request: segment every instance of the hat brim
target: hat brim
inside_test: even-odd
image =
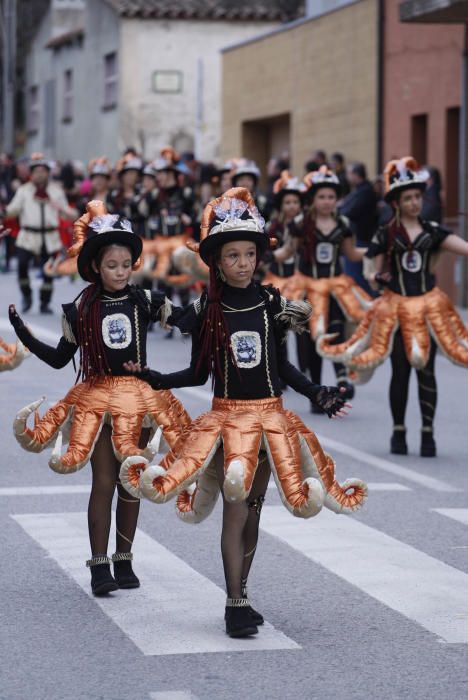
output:
[[[341,192],[341,188],[340,184],[336,183],[328,182],[321,182],[312,185],[307,191],[306,196],[310,199],[314,197],[317,192],[321,189],[325,189],[326,188],[334,190],[338,197],[340,196]]]
[[[427,184],[424,182],[410,182],[397,186],[396,186],[384,195],[384,198],[387,203],[389,203],[393,201],[404,191],[412,189],[417,189],[423,192],[426,190]]]
[[[205,238],[199,245],[199,254],[203,261],[209,265],[210,259],[217,249],[228,243],[239,241],[249,241],[255,243],[262,253],[266,251],[269,246],[270,240],[268,234],[254,231],[240,230],[234,231],[227,231],[220,233],[213,234]]]
[[[288,195],[296,195],[300,200],[302,204],[305,192],[297,189],[289,189],[285,188],[282,189],[274,195],[274,201],[276,208],[280,208],[282,202],[284,197]]]
[[[234,188],[238,179],[244,176],[249,176],[253,178],[255,183],[256,184],[257,184],[259,180],[259,176],[255,173],[246,171],[247,172],[243,172],[235,173],[232,177],[232,184]]]
[[[49,163],[45,162],[39,162],[35,163],[29,164],[29,170],[30,172],[34,169],[38,167],[42,167],[46,168],[49,172],[51,171],[51,167]]]
[[[119,230],[120,231],[112,231],[92,236],[86,240],[78,256],[77,263],[78,272],[83,279],[88,282],[95,282],[99,279],[99,275],[92,269],[92,263],[101,248],[115,244],[126,247],[131,250],[132,260],[132,264],[135,264],[142,252],[142,239],[137,234]]]

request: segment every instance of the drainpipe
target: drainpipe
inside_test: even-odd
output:
[[[468,24],[465,24],[463,60],[462,67],[461,106],[459,158],[459,208],[460,212],[465,213],[460,215],[460,232],[463,238],[468,241],[468,216],[465,215],[468,209],[468,155],[467,151],[468,147]],[[462,270],[461,293],[460,303],[464,307],[468,307],[468,258],[462,257]]]
[[[385,60],[384,56],[385,40],[385,0],[378,0],[377,19],[377,74],[376,78],[377,82],[377,113],[376,136],[376,174],[382,173],[384,165],[383,160],[384,124],[384,78]]]

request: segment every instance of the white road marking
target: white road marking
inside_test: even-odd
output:
[[[413,482],[435,491],[447,493],[451,493],[460,492],[460,489],[452,486],[444,481],[420,473],[408,468],[396,464],[388,460],[378,457],[335,440],[321,435],[316,435],[325,449],[334,450],[367,464],[377,469],[384,471]]]
[[[256,637],[244,639],[231,639],[225,634],[224,619],[225,593],[217,586],[192,568],[148,535],[139,530],[135,539],[135,567],[142,584],[140,589],[129,591],[119,591],[110,596],[92,599],[132,641],[144,655],[194,654],[195,653],[300,649],[298,644],[266,622]],[[48,513],[12,515],[31,538],[35,540],[90,597],[89,572],[84,562],[89,556],[86,513]]]
[[[468,508],[437,508],[431,510],[452,519],[463,524],[468,526]]]
[[[89,494],[91,485],[78,485],[48,486],[11,487],[4,487],[0,488],[0,496],[28,496],[43,495],[66,494],[80,494],[82,493]]]
[[[61,334],[49,330],[41,326],[34,323],[30,323],[26,314],[23,318],[26,325],[33,334],[38,337],[42,337],[45,341],[46,340],[56,343],[60,340]],[[8,330],[13,331],[12,327],[8,320],[4,319],[0,319],[0,330]],[[60,318],[58,315],[57,320],[57,324],[60,325]]]
[[[198,700],[196,696],[189,691],[163,691],[159,692],[150,692],[150,700]]]
[[[339,452],[375,468],[416,483],[434,491],[446,493],[451,493],[460,492],[460,489],[452,486],[444,481],[422,474],[406,467],[401,466],[395,463],[347,445],[346,444],[322,435],[317,435],[321,443],[324,448]],[[187,387],[179,390],[179,391],[211,403],[212,396],[210,393],[202,389],[194,387]]]
[[[412,490],[411,488],[399,483],[375,482],[367,482],[368,489],[372,492],[407,492]],[[271,479],[268,485],[268,489],[272,489],[276,488],[276,484]]]
[[[268,506],[262,510],[261,528],[372,597],[450,643],[468,643],[468,574],[444,563],[402,542],[347,516],[339,515],[324,510],[312,521],[296,519],[282,506]]]

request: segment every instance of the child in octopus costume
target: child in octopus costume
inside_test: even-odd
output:
[[[233,188],[207,205],[202,216],[200,255],[210,268],[209,293],[201,297],[175,322],[181,330],[192,334],[192,355],[190,368],[168,375],[147,370],[142,375],[155,388],[203,385],[210,373],[214,380],[213,408],[193,422],[170,455],[157,467],[138,456],[127,458],[121,467],[121,481],[131,493],[144,495],[156,503],[163,503],[178,494],[200,477],[197,488],[180,494],[179,507],[191,521],[200,521],[212,509],[219,488],[223,495],[222,554],[227,588],[226,631],[231,636],[237,637],[255,634],[264,618],[250,607],[246,592],[246,581],[256,548],[260,513],[271,469],[284,504],[295,516],[307,518],[316,515],[324,504],[336,512],[351,512],[363,503],[368,489],[362,481],[352,479],[341,486],[335,479],[333,459],[324,453],[314,433],[293,413],[283,409],[280,384],[282,380],[318,404],[331,416],[345,414],[347,405],[339,388],[314,385],[286,360],[284,341],[288,329],[306,325],[309,309],[305,303],[288,303],[273,287],[263,287],[252,281],[257,262],[270,243],[252,196],[245,188]]]
[[[298,338],[298,352],[300,369],[304,372],[308,370],[313,382],[321,383],[322,359],[316,350],[316,339],[325,332],[335,332],[338,342],[345,340],[345,320],[355,322],[362,320],[373,299],[347,275],[343,274],[340,260],[342,255],[353,261],[361,261],[366,250],[355,247],[347,219],[336,214],[337,199],[340,191],[340,184],[337,176],[324,165],[318,171],[309,173],[304,179],[307,189],[306,196],[310,203],[309,207],[289,224],[287,237],[283,246],[270,254],[278,262],[287,260],[292,254],[297,260],[298,270],[288,280],[278,280],[270,275],[265,279],[277,286],[279,281],[282,294],[290,300],[305,299],[313,306],[309,322],[310,334],[305,334]],[[354,388],[350,382],[346,368],[341,362],[335,362],[334,367],[338,386],[345,388],[345,398],[353,398]],[[312,403],[311,409],[313,413],[323,413],[319,407]],[[360,376],[354,375],[353,380],[359,382]]]
[[[63,305],[63,335],[56,348],[42,343],[27,329],[14,306],[10,306],[10,319],[19,338],[39,358],[56,369],[64,367],[80,349],[80,383],[75,385],[66,396],[40,418],[36,411],[43,399],[35,402],[19,411],[14,422],[14,433],[21,446],[28,451],[39,452],[57,440],[48,465],[56,472],[67,473],[79,470],[91,459],[93,481],[88,510],[89,532],[92,556],[87,564],[91,569],[91,587],[96,596],[118,589],[139,587],[139,581],[133,571],[131,549],[139,511],[139,501],[128,497],[118,480],[119,464],[129,455],[141,454],[151,458],[158,450],[161,433],[169,447],[173,447],[190,418],[182,406],[169,391],[153,391],[147,383],[125,371],[123,365],[125,361],[145,362],[147,329],[150,323],[157,321],[164,325],[172,307],[163,294],[139,289],[128,284],[132,270],[137,266],[142,246],[140,237],[133,233],[129,222],[117,215],[108,215],[103,202],[93,201],[87,204],[87,212],[75,224],[75,243],[69,251],[70,256],[78,256],[77,265],[81,277],[90,283],[74,302]],[[114,578],[110,571],[110,559],[107,555],[112,500],[116,485],[118,493],[116,516],[117,546],[113,556]],[[61,456],[62,431],[69,430],[69,447]],[[27,417],[36,410],[34,429],[27,428]]]
[[[468,243],[437,224],[420,218],[428,173],[421,170],[412,156],[397,160],[389,162],[385,169],[385,198],[394,208],[395,216],[389,224],[379,229],[370,244],[366,257],[374,261],[376,270],[369,278],[385,289],[381,297],[374,302],[354,334],[345,343],[331,344],[331,337],[326,335],[319,339],[317,346],[320,353],[325,357],[343,362],[350,368],[359,372],[366,371],[369,375],[390,355],[392,366],[392,375],[390,387],[390,405],[394,424],[390,448],[393,454],[407,454],[405,416],[411,367],[416,368],[422,423],[420,455],[424,457],[436,456],[436,445],[433,434],[433,423],[437,398],[437,390],[434,366],[437,346],[453,363],[468,367],[468,331],[447,295],[435,286],[435,279],[432,269],[436,254],[443,250],[462,255],[468,256]]]

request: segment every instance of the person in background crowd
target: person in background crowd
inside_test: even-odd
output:
[[[330,169],[334,172],[338,179],[340,184],[340,189],[342,199],[350,192],[350,186],[346,174],[346,170],[345,159],[342,153],[336,152],[332,154],[330,161]]]
[[[442,187],[442,182],[440,172],[438,169],[432,166],[426,166],[425,169],[428,172],[429,176],[426,189],[423,195],[423,206],[421,216],[423,220],[432,221],[441,224],[443,219],[443,204],[441,195]]]
[[[253,196],[257,207],[265,220],[268,220],[270,214],[267,197],[258,191],[258,186],[261,175],[260,170],[255,162],[242,157],[235,165],[235,168],[232,174],[232,186],[246,188]]]
[[[0,155],[0,212],[3,213],[8,203],[14,195],[13,182],[15,171],[14,162],[12,156],[4,153]],[[7,230],[1,237],[0,247],[4,245],[2,256],[2,260],[0,264],[3,271],[8,271],[14,245],[14,239],[11,230]]]
[[[347,167],[347,178],[350,184],[351,190],[347,196],[342,200],[338,212],[349,219],[351,230],[355,237],[357,246],[367,247],[377,227],[377,219],[376,196],[372,183],[368,180],[366,166],[360,162],[355,162]],[[361,262],[353,262],[348,259],[345,263],[345,273],[353,277],[358,284],[370,294],[374,294],[363,275]]]
[[[141,191],[140,182],[143,165],[142,160],[127,149],[126,154],[117,163],[116,168],[119,179],[119,184],[118,188],[112,191],[108,198],[109,207],[112,212],[126,218],[131,222],[133,231],[142,237],[144,234],[144,219],[141,215],[138,208],[139,202],[141,198]]]
[[[59,232],[59,216],[70,219],[76,218],[77,210],[69,206],[62,188],[57,184],[49,181],[51,166],[41,153],[33,153],[30,162],[30,182],[20,186],[6,209],[6,216],[11,217],[18,217],[20,221],[20,228],[16,244],[18,261],[18,279],[22,297],[22,311],[26,312],[32,307],[32,291],[29,278],[28,269],[32,260],[39,258],[42,266],[49,257],[61,250],[62,244]],[[40,294],[40,313],[51,314],[50,303],[53,287],[53,279],[44,273]]]
[[[393,218],[394,214],[393,207],[384,199],[384,179],[383,175],[378,175],[373,182],[373,186],[376,199],[377,221],[377,227],[384,226]]]

